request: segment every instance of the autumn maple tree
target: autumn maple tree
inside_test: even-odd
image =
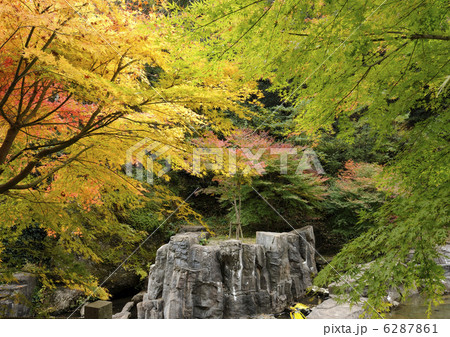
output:
[[[31,225],[44,228],[61,254],[69,253],[99,262],[104,251],[96,240],[109,235],[119,238],[114,255],[120,260],[123,256],[119,250],[127,242],[129,247],[144,235],[121,224],[114,214],[122,209],[137,206],[149,200],[142,183],[124,175],[123,166],[127,149],[143,138],[168,145],[175,165],[183,165],[182,155],[191,148],[187,139],[201,126],[212,123],[217,127],[228,127],[218,108],[235,110],[244,115],[244,109],[236,102],[252,90],[252,85],[239,80],[232,66],[224,67],[219,78],[197,72],[202,59],[194,59],[188,68],[176,55],[179,46],[168,43],[164,37],[170,32],[171,26],[164,26],[163,17],[150,11],[146,14],[130,10],[126,2],[45,0],[12,2],[1,0],[0,5],[0,211],[2,215],[2,237],[10,241],[19,238],[24,229]],[[176,216],[199,218],[182,200],[157,187],[151,187],[159,197],[158,203],[161,222],[175,204],[181,207]],[[68,284],[84,283],[73,273],[66,275]],[[61,265],[53,270],[65,270]]]

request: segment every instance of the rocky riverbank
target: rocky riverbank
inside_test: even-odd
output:
[[[310,319],[352,319],[359,318],[363,311],[362,305],[367,299],[362,296],[360,304],[350,307],[348,303],[339,304],[332,298],[325,301],[313,309],[307,318]],[[393,318],[397,318],[396,311],[399,310],[398,318],[426,318],[426,311],[427,307],[425,299],[421,297],[417,291],[412,293],[410,298],[407,299],[405,304],[400,304],[401,297],[399,293],[395,291],[390,291],[386,296],[386,301],[392,304],[393,310],[389,317]],[[436,262],[444,269],[445,278],[443,282],[447,293],[444,297],[444,305],[435,309],[436,312],[434,318],[440,318],[442,311],[448,312],[450,305],[450,301],[449,297],[450,291],[450,244],[446,244],[439,249],[441,256]],[[331,294],[334,288],[331,287]],[[450,315],[450,312],[445,315]]]

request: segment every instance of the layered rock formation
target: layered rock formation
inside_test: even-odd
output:
[[[236,318],[283,311],[287,307],[301,298],[305,293],[306,288],[311,285],[311,277],[316,271],[314,251],[314,235],[311,226],[289,233],[280,233],[258,232],[256,236],[256,244],[245,244],[236,240],[223,241],[215,245],[203,246],[199,244],[200,233],[184,233],[173,236],[169,242],[158,250],[155,263],[150,269],[148,288],[142,302],[138,304],[138,318]]]

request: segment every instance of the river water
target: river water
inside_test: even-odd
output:
[[[400,305],[389,313],[386,318],[399,319],[422,319],[427,318],[426,312],[428,305],[424,297],[419,295],[414,295],[409,298],[405,303]],[[443,298],[444,303],[436,307],[432,307],[432,313],[430,318],[435,319],[450,319],[450,295],[445,295]]]

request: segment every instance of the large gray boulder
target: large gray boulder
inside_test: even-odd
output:
[[[36,276],[29,273],[22,272],[13,274],[15,281],[7,284],[0,285],[0,318],[23,318],[32,316],[32,299],[36,286],[37,280]]]
[[[358,319],[364,312],[364,311],[361,305],[357,305],[351,306],[347,303],[339,304],[332,298],[326,300],[314,308],[313,308],[311,313],[307,317],[307,319]]]
[[[137,294],[133,296],[131,300],[136,304],[137,304],[143,301],[143,298],[146,293],[146,291],[144,290],[142,291]]]
[[[117,313],[112,316],[112,319],[129,319],[131,316],[131,311],[135,305],[135,303],[132,299],[132,301],[126,303],[124,307],[122,308],[121,312]]]
[[[70,289],[66,287],[58,287],[49,294],[48,298],[45,302],[45,306],[48,312],[55,315],[60,314],[69,310],[69,309],[77,306],[77,301],[84,295],[83,291],[74,289]]]
[[[303,296],[307,287],[311,286],[311,275],[316,271],[313,257],[309,263],[303,258],[311,255],[306,250],[301,236],[297,233],[280,233],[258,232],[256,236],[256,244],[245,244],[237,240],[227,240],[214,245],[203,246],[199,244],[201,232],[178,234],[172,237],[169,243],[161,247],[157,252],[155,263],[150,269],[147,293],[143,297],[143,302],[138,304],[138,318],[233,318],[248,317],[266,313],[280,312]],[[314,244],[314,236],[309,233],[304,235]]]
[[[444,281],[444,285],[446,289],[446,293],[450,293],[450,244],[445,244],[447,245],[442,246],[439,250],[442,255],[438,258],[436,262],[443,267],[444,271],[445,280]]]

